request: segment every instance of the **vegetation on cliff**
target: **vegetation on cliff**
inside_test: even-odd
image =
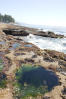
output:
[[[15,22],[15,19],[11,16],[6,14],[4,15],[0,14],[0,22],[8,23],[13,22]]]

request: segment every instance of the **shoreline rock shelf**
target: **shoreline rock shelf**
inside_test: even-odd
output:
[[[49,50],[42,50],[38,48],[38,47],[33,44],[25,42],[23,41],[25,40],[17,39],[16,40],[17,36],[27,36],[31,33],[35,35],[40,35],[48,37],[47,36],[54,38],[60,37],[60,38],[64,37],[63,35],[62,37],[57,35],[53,33],[47,32],[45,33],[41,31],[39,31],[36,29],[31,29],[27,27],[24,27],[12,25],[7,24],[5,25],[0,25],[1,32],[0,33],[0,40],[1,42],[4,38],[5,43],[6,41],[6,46],[4,43],[0,49],[1,57],[3,52],[3,55],[6,59],[5,60],[3,59],[5,62],[5,67],[3,71],[5,73],[6,73],[7,80],[8,84],[7,83],[7,88],[5,89],[4,90],[8,89],[9,90],[7,94],[7,98],[6,99],[10,99],[8,98],[11,97],[13,97],[14,89],[13,91],[14,87],[13,85],[14,79],[16,82],[15,77],[15,72],[18,71],[22,64],[27,64],[34,65],[38,66],[38,65],[43,67],[44,68],[48,70],[50,70],[51,76],[53,71],[57,76],[59,79],[60,85],[55,86],[50,92],[41,97],[37,96],[39,97],[36,99],[44,99],[44,97],[51,97],[48,99],[62,99],[61,97],[63,93],[61,91],[63,90],[63,86],[65,86],[66,84],[66,74],[65,76],[66,72],[64,75],[64,69],[65,71],[66,69],[66,54],[60,52]],[[16,48],[13,50],[7,50],[14,44],[18,43],[17,44],[19,43],[20,46],[14,45],[16,46],[12,46]],[[0,99],[5,99],[5,95],[6,96],[6,92],[4,95],[4,91],[3,92],[4,96],[3,95],[4,98],[0,97]],[[58,69],[61,68],[61,70],[63,70],[63,71],[61,71]],[[0,95],[1,95],[1,89],[0,91]],[[12,99],[14,98],[10,98]],[[4,33],[5,32],[7,33]],[[18,95],[17,96],[18,98]]]
[[[66,38],[64,35],[60,35],[59,33],[59,35],[54,33],[55,32],[49,31],[47,31],[47,32],[39,30],[40,29],[29,28],[21,26],[22,27],[18,26],[16,29],[16,25],[14,28],[7,28],[3,29],[3,32],[8,35],[19,36],[28,36],[29,34],[33,34],[34,35],[46,37],[55,38],[61,38],[65,37]]]
[[[2,31],[4,32],[4,33],[8,35],[19,36],[26,36],[30,34],[24,30],[20,30],[12,29],[6,29]]]
[[[65,36],[63,35],[58,35],[53,32],[49,31],[46,32],[42,31],[37,32],[39,33],[35,33],[35,35],[40,36],[46,37],[57,38],[63,38]]]

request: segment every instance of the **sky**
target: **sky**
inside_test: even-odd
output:
[[[16,22],[31,24],[38,25],[43,25],[58,26],[66,26],[66,0],[0,0],[0,13],[3,14],[7,14],[11,15],[15,18]]]

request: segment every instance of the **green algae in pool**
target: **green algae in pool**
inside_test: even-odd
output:
[[[0,88],[5,88],[6,86],[6,76],[3,72],[2,74],[3,67],[4,69],[4,64],[1,56],[0,58]]]
[[[58,79],[56,75],[51,71],[49,71],[43,68],[44,67],[36,66],[26,65],[22,65],[22,66],[18,71],[17,69],[16,76],[16,80],[17,84],[15,85],[19,86],[17,88],[19,89],[18,96],[22,97],[19,99],[22,99],[26,97],[33,96],[31,97],[35,97],[39,95],[42,95],[51,90],[54,86],[58,85]]]
[[[0,56],[0,73],[3,69],[4,65],[2,58]]]
[[[6,75],[5,74],[0,72],[0,88],[5,88],[6,86],[6,82],[7,84],[6,79]]]

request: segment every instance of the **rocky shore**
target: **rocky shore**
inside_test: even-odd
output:
[[[3,28],[3,32],[5,32],[7,34],[15,36],[26,36],[30,34],[36,35],[39,36],[47,37],[54,38],[62,38],[66,36],[63,35],[58,34],[60,35],[58,35],[53,32],[49,31],[46,32],[39,29],[37,29],[25,27],[21,26],[23,27],[19,26],[13,26],[15,27],[11,26],[9,28],[8,24],[6,28]]]
[[[14,25],[4,24],[0,24],[0,43],[1,41],[0,46],[0,55],[2,58],[5,64],[3,70],[0,72],[5,73],[5,74],[7,78],[7,83],[6,88],[2,89],[1,87],[0,90],[0,99],[16,99],[12,96],[14,95],[14,90],[13,83],[15,80],[15,74],[16,70],[20,68],[21,64],[25,64],[38,65],[43,67],[54,72],[57,76],[59,80],[59,85],[55,86],[51,91],[42,96],[37,96],[36,99],[66,99],[66,54],[52,50],[42,50],[40,49],[36,46],[30,43],[24,42],[23,40],[15,38],[17,37],[15,36],[26,36],[30,34],[30,33],[35,35],[47,37],[56,38],[62,38],[65,36],[61,35],[57,35],[52,32],[48,32],[40,31],[37,29],[33,29],[31,28],[18,26]],[[32,99],[31,97],[28,99]],[[30,45],[32,46],[27,46]]]

